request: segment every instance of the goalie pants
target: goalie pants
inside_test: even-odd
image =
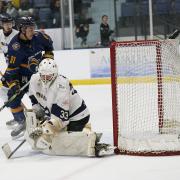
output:
[[[67,126],[67,131],[82,131],[85,126],[88,122],[90,117],[90,115],[89,115],[84,118],[80,120],[76,121],[70,121],[70,122]]]

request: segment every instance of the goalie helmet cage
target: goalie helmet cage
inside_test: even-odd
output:
[[[180,64],[179,51],[178,47],[179,43],[175,40],[165,40],[161,41],[157,40],[149,40],[145,41],[137,41],[113,42],[110,49],[111,61],[111,78],[113,121],[113,133],[114,145],[118,148],[114,149],[116,154],[124,154],[146,156],[180,155],[180,143],[179,139],[180,129]]]

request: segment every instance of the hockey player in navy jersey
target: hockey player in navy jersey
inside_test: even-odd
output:
[[[112,147],[107,144],[98,143],[99,139],[100,141],[101,134],[97,135],[95,132],[91,131],[90,125],[88,124],[90,116],[89,111],[84,101],[73,87],[69,80],[65,77],[58,74],[58,69],[57,65],[54,60],[46,57],[39,65],[38,73],[35,74],[31,77],[29,89],[29,95],[32,102],[32,111],[26,113],[27,129],[26,127],[27,132],[25,137],[30,144],[34,150],[40,150],[47,154],[58,155],[68,155],[91,156],[100,156],[108,153],[112,153]]]
[[[48,57],[53,58],[53,43],[50,37],[43,33],[35,31],[35,23],[32,17],[21,17],[18,21],[19,32],[11,41],[8,47],[8,59],[9,63],[4,75],[2,79],[3,84],[3,88],[0,89],[1,96],[6,96],[5,92],[8,90],[8,100],[13,95],[19,92],[21,87],[25,85],[30,79],[33,73],[35,73],[38,65],[42,59]],[[21,100],[24,94],[28,91],[28,86],[24,91],[24,92],[17,96],[17,98],[9,104],[9,106],[13,115],[14,119],[6,123],[7,126],[14,127],[15,123],[17,125],[15,129],[10,133],[13,139],[17,138],[23,135],[25,128],[25,119],[24,112],[23,108],[21,104]],[[44,51],[44,54],[41,53]]]

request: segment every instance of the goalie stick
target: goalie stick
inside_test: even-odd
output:
[[[13,150],[12,151],[8,143],[4,144],[2,147],[2,149],[7,159],[10,159],[15,152],[26,142],[26,139],[25,139]]]

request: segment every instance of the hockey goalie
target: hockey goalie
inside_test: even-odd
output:
[[[83,99],[79,95],[70,82],[67,78],[63,76],[58,74],[58,69],[57,65],[54,60],[47,58],[40,63],[38,72],[32,76],[30,81],[29,94],[32,104],[32,110],[26,112],[26,131],[25,135],[26,139],[35,151],[36,150],[41,151],[46,154],[53,155],[61,155],[94,156],[102,156],[113,152],[112,146],[103,143],[99,143],[102,134],[98,134],[92,131],[89,122],[90,115],[87,107]]]

